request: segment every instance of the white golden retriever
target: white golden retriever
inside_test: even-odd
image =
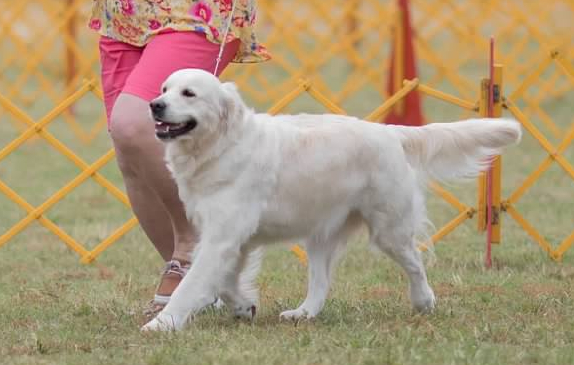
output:
[[[150,104],[158,139],[166,142],[166,160],[176,182],[189,219],[199,228],[200,241],[193,255],[193,266],[158,316],[145,325],[141,330],[178,330],[184,327],[188,317],[221,297],[237,316],[254,317],[257,303],[257,291],[254,284],[261,258],[260,247],[273,242],[304,241],[309,261],[308,296],[298,308],[280,313],[283,319],[313,318],[321,311],[328,293],[332,273],[339,253],[352,234],[363,224],[367,226],[371,243],[387,254],[403,268],[410,280],[410,298],[415,309],[424,313],[432,310],[435,302],[416,243],[416,235],[423,232],[427,220],[423,193],[427,178],[442,180],[470,177],[487,167],[489,158],[520,139],[521,129],[516,121],[480,119],[415,127],[406,127],[369,123],[353,117],[338,115],[280,115],[256,114],[246,106],[232,83],[222,83],[210,73],[194,69],[176,71],[164,83],[161,95]]]

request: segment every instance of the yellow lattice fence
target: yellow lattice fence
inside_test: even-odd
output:
[[[331,100],[360,114],[369,111],[357,102],[364,93],[386,97],[383,85],[387,74],[390,39],[397,12],[394,0],[284,1],[259,0],[258,34],[274,55],[274,61],[264,65],[237,65],[229,68],[223,77],[236,81],[250,101],[261,108],[267,108],[296,86],[300,78],[310,78]],[[476,69],[486,61],[483,50],[487,47],[487,37],[494,34],[499,45],[499,62],[514,66],[506,71],[505,82],[512,89],[540,60],[540,47],[568,46],[574,42],[574,33],[570,28],[574,13],[574,5],[568,0],[498,1],[412,0],[413,26],[416,31],[415,44],[421,75],[430,86],[455,93],[471,100],[475,95]],[[79,0],[35,0],[14,3],[0,14],[0,87],[11,101],[24,107],[35,105],[40,116],[81,85],[82,79],[99,79],[97,37],[86,26],[91,3]],[[536,93],[524,96],[525,112],[536,115],[546,122],[554,135],[559,135],[549,116],[540,106],[547,98],[560,96],[572,90],[572,85],[561,78],[559,72],[553,72],[539,86]],[[66,112],[64,118],[79,140],[88,143],[105,130],[103,114],[93,120],[79,122]],[[564,59],[574,60],[574,47],[565,47]]]
[[[47,218],[44,213],[71,191],[90,177],[104,187],[117,199],[129,207],[128,201],[125,195],[111,183],[98,173],[99,169],[113,159],[114,151],[110,150],[90,165],[83,161],[47,130],[48,124],[86,94],[92,92],[101,97],[101,93],[91,81],[87,83],[38,121],[33,121],[25,112],[18,108],[5,97],[0,94],[0,104],[17,119],[29,127],[0,151],[0,161],[16,150],[26,141],[35,136],[39,136],[83,171],[43,203],[35,207],[30,204],[7,185],[0,180],[0,190],[29,214],[0,236],[0,246],[6,243],[16,235],[24,230],[32,221],[37,220],[81,256],[83,262],[90,262],[125,233],[137,224],[135,218],[130,219],[91,250],[88,249]],[[574,124],[570,129],[558,147],[553,147],[520,110],[512,103],[511,98],[505,98],[505,104],[509,109],[548,153],[548,157],[502,205],[502,209],[509,212],[538,243],[556,259],[560,258],[571,245],[574,239],[574,232],[555,250],[518,212],[513,205],[554,160],[574,179],[574,170],[571,165],[561,154],[574,138]],[[425,94],[477,113],[479,103],[470,102],[442,92],[425,85],[420,84],[418,80],[406,81],[403,88],[363,119],[374,122],[380,120],[395,104],[410,92],[416,89]],[[286,95],[268,111],[272,114],[278,113],[290,104],[303,93],[307,93],[333,113],[345,113],[345,110],[329,99],[308,80],[302,80],[297,87]],[[477,209],[466,205],[440,186],[433,184],[431,189],[458,210],[459,214],[435,234],[432,239],[434,243],[476,214]],[[549,57],[555,59],[562,67],[567,76],[574,82],[573,67],[560,59],[559,53],[553,52]],[[517,98],[528,85],[530,78],[511,96]]]
[[[87,263],[92,261],[110,245],[116,241],[137,224],[136,218],[131,218],[90,251],[82,244],[72,237],[56,224],[45,216],[46,212],[86,180],[91,178],[103,187],[116,198],[129,208],[130,204],[126,195],[97,171],[113,159],[115,155],[113,148],[89,165],[51,133],[47,129],[48,125],[59,115],[88,93],[93,92],[101,99],[101,91],[96,88],[94,81],[86,83],[79,89],[64,100],[55,108],[38,121],[34,121],[22,110],[17,107],[7,98],[0,94],[0,105],[16,119],[28,127],[17,137],[0,150],[0,162],[14,152],[32,137],[38,136],[45,140],[49,145],[67,158],[73,164],[83,171],[37,207],[32,205],[0,179],[0,191],[28,214],[0,236],[0,247],[26,229],[35,219],[39,222],[73,250],[81,256],[82,262]]]
[[[133,217],[126,222],[90,250],[83,244],[71,236],[56,224],[45,216],[46,212],[86,180],[92,178],[116,198],[129,208],[129,203],[126,195],[97,172],[114,158],[114,150],[110,150],[100,157],[93,164],[87,164],[70,149],[47,130],[48,125],[58,116],[88,93],[94,93],[101,99],[101,91],[95,86],[94,81],[89,81],[38,121],[34,121],[22,110],[17,107],[7,98],[0,94],[0,105],[16,119],[28,127],[0,151],[0,162],[19,148],[32,137],[39,136],[73,163],[81,170],[79,174],[41,204],[37,206],[32,205],[0,179],[0,191],[28,214],[0,236],[0,247],[22,232],[35,220],[39,222],[79,255],[84,263],[90,262],[137,224],[137,220]],[[440,92],[424,85],[420,85],[418,80],[406,81],[402,89],[363,119],[373,122],[380,120],[395,104],[416,88],[429,95],[474,110],[474,104]],[[290,104],[303,93],[307,93],[330,111],[336,113],[346,113],[343,109],[330,100],[308,80],[301,80],[296,88],[285,95],[276,105],[269,109],[269,114],[276,114]],[[432,237],[434,243],[455,228],[467,218],[471,218],[476,210],[465,205],[444,189],[434,183],[433,190],[460,211],[459,215]],[[301,256],[301,252],[295,247],[294,251]]]
[[[384,87],[386,78],[390,43],[396,11],[393,1],[339,1],[328,3],[316,1],[260,1],[259,34],[274,56],[274,61],[261,65],[234,65],[225,72],[224,78],[234,80],[252,104],[271,113],[318,110],[317,103],[331,112],[364,115],[366,120],[377,121],[411,91],[417,90],[424,96],[427,106],[437,99],[457,107],[449,108],[459,115],[470,116],[480,111],[480,80],[485,70],[488,35],[494,34],[499,45],[497,61],[505,65],[504,81],[506,89],[515,90],[503,99],[504,106],[517,118],[547,156],[523,181],[510,188],[508,198],[503,198],[497,209],[510,215],[553,259],[560,259],[574,241],[574,231],[556,245],[538,230],[545,222],[525,218],[517,205],[529,192],[533,184],[553,165],[558,165],[569,178],[574,178],[574,168],[565,153],[574,136],[574,123],[566,127],[548,112],[547,101],[568,100],[574,90],[573,47],[563,47],[573,42],[574,34],[568,29],[574,18],[574,5],[567,0],[498,2],[492,1],[416,0],[412,2],[416,52],[423,84],[416,80],[406,81],[402,89],[392,96],[385,95]],[[78,145],[88,146],[104,136],[105,124],[98,81],[97,37],[85,28],[90,4],[77,0],[36,0],[15,3],[0,15],[0,125],[2,131],[13,130],[0,138],[0,193],[26,214],[0,234],[0,247],[38,222],[80,255],[82,262],[90,262],[137,224],[131,216],[92,246],[64,231],[56,219],[49,219],[47,213],[81,185],[92,180],[129,211],[129,203],[123,191],[102,174],[101,170],[115,158],[112,150],[98,151],[91,163],[79,156]],[[80,171],[70,181],[38,204],[32,204],[7,181],[2,168],[8,158],[18,152],[31,141],[45,149],[49,146]],[[435,243],[469,219],[477,217],[483,221],[483,207],[464,203],[452,193],[435,184],[432,190],[457,212],[432,238]],[[433,121],[435,108],[426,108],[427,121]],[[73,134],[73,138],[60,136],[61,131]],[[58,123],[66,125],[65,129],[53,127]],[[89,103],[89,112],[82,112]]]
[[[554,163],[560,166],[566,176],[574,182],[574,167],[564,154],[574,139],[574,120],[565,130],[561,130],[554,123],[550,124],[559,132],[558,145],[553,144],[535,124],[530,116],[519,108],[516,103],[520,98],[524,98],[526,90],[533,87],[541,82],[539,76],[553,63],[557,64],[557,69],[566,81],[574,85],[574,66],[565,58],[565,51],[558,49],[553,49],[544,53],[539,65],[527,76],[519,87],[504,100],[504,105],[512,114],[534,138],[547,155],[544,159],[524,180],[519,186],[515,188],[508,198],[502,201],[501,209],[508,212],[531,237],[536,242],[556,260],[560,260],[574,242],[574,230],[555,247],[538,231],[534,224],[527,220],[516,208],[517,203]],[[536,222],[539,229],[542,222]]]

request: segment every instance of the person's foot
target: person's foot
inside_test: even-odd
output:
[[[144,314],[147,317],[155,317],[167,304],[173,292],[186,274],[190,267],[190,263],[186,261],[176,259],[167,262],[163,272],[153,300],[149,302],[147,306],[144,310]]]

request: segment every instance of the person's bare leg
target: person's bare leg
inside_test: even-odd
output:
[[[143,180],[138,178],[137,172],[133,171],[129,168],[129,161],[123,161],[125,157],[119,157],[118,153],[118,164],[120,165],[127,193],[134,212],[141,226],[145,233],[165,262],[172,259],[174,247],[174,235],[170,217],[162,202],[157,195]]]
[[[118,162],[133,209],[144,231],[161,255],[166,261],[174,259],[190,262],[196,239],[192,225],[187,220],[183,205],[178,196],[177,187],[164,162],[164,145],[155,138],[154,125],[148,110],[148,101],[134,95],[121,93],[117,99],[111,114],[111,125],[110,132],[116,151]]]

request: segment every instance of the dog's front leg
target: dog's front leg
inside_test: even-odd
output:
[[[237,266],[240,256],[239,244],[235,242],[201,242],[196,256],[190,270],[176,289],[166,307],[151,321],[142,327],[142,331],[163,331],[182,330],[189,316],[194,314],[206,306],[214,302],[226,276],[229,270],[233,271]]]

